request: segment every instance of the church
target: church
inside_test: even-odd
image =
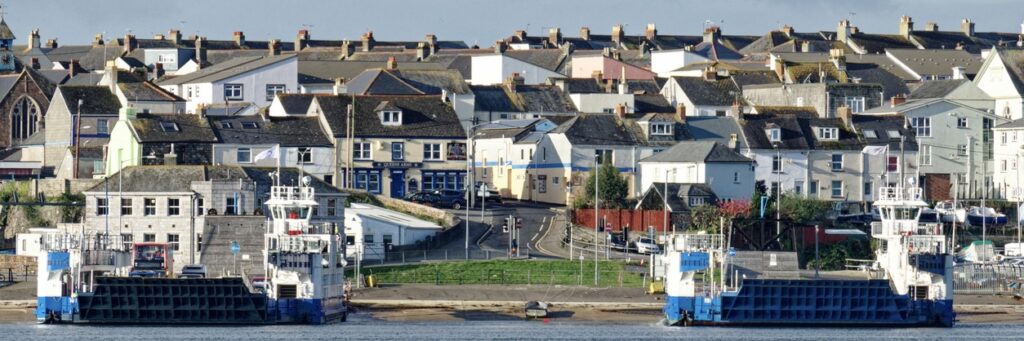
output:
[[[42,146],[46,143],[43,135],[44,125],[43,118],[48,109],[50,100],[58,84],[50,80],[38,71],[24,65],[17,57],[14,42],[16,38],[4,18],[0,17],[0,160],[18,169],[1,169],[2,173],[26,176],[41,170],[35,165],[36,161],[42,162]]]

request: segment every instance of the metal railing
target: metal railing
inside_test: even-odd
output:
[[[514,254],[510,255],[503,251],[477,250],[470,250],[468,257],[464,250],[435,249],[433,250],[413,250],[386,252],[382,252],[378,249],[366,248],[362,256],[361,265],[364,266],[405,264],[409,263],[432,262],[478,260],[507,259],[527,259],[531,257],[530,249],[521,249],[518,256]],[[349,265],[353,267],[355,260],[354,255],[350,253],[348,259]]]
[[[980,264],[963,264],[954,267],[954,293],[961,294],[1015,294],[1024,293],[1021,288],[1024,283],[1024,266],[1014,265]]]
[[[394,269],[381,269],[367,268],[362,271],[363,276],[373,275],[378,284],[424,284],[447,285],[552,285],[593,286],[594,271],[591,263],[584,266],[582,270],[547,270],[511,269],[448,270],[428,267],[419,268],[414,270]],[[649,280],[644,273],[640,273],[623,270],[598,270],[599,278],[598,287],[617,287],[640,288],[645,287]]]
[[[27,265],[25,265],[23,269],[17,269],[13,267],[4,269],[0,269],[0,287],[10,285],[22,281],[27,281],[36,274],[33,268]]]

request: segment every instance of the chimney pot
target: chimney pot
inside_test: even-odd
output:
[[[137,47],[137,42],[135,36],[131,34],[126,34],[124,38],[124,44],[123,48],[125,53],[129,53],[136,49]]]
[[[181,34],[179,30],[175,29],[170,29],[168,35],[172,42],[176,45],[180,44],[181,40]]]
[[[561,29],[556,27],[554,28],[550,28],[549,31],[548,44],[554,47],[559,46],[562,42],[562,35],[560,30]]]
[[[625,119],[626,110],[626,106],[621,103],[617,103],[615,109],[615,114],[617,118],[621,120]]]
[[[716,42],[720,39],[721,33],[720,27],[716,25],[713,25],[706,28],[703,33],[703,42],[712,43]]]
[[[361,36],[362,46],[362,51],[364,52],[368,52],[372,50],[375,42],[372,31],[368,31]]]
[[[36,57],[32,57],[30,60],[30,67],[37,70],[40,69],[41,65],[40,67],[39,59]]]
[[[243,31],[236,31],[232,33],[234,38],[235,43],[238,47],[242,47],[246,45],[246,39]]]
[[[500,54],[505,52],[507,49],[507,43],[503,40],[497,40],[495,44],[495,48],[496,52]]]
[[[792,37],[792,36],[794,32],[793,27],[789,25],[785,25],[781,28],[781,32],[787,36],[788,37]]]
[[[280,40],[276,39],[274,39],[269,42],[269,52],[268,50],[269,55],[273,56],[280,55],[281,51],[281,49]]]
[[[973,36],[975,32],[974,31],[974,23],[969,20],[970,19],[964,18],[961,22],[961,31],[964,35],[969,36]]]
[[[104,39],[102,34],[96,34],[93,41],[92,46],[95,47],[103,46],[105,44]]]
[[[895,94],[891,99],[891,106],[894,107],[902,104],[906,102],[906,97],[902,94]]]
[[[729,135],[728,148],[734,150],[734,151],[738,151],[738,135],[734,133],[730,134]]]
[[[587,27],[581,27],[579,35],[581,40],[588,41],[590,40],[590,29]]]
[[[194,41],[195,43],[195,56],[197,63],[201,69],[206,62],[207,54],[207,48],[206,44],[207,42],[205,37],[197,36]]]
[[[686,121],[686,114],[685,105],[681,103],[676,105],[676,115],[680,121],[685,123]]]
[[[517,30],[514,32],[514,36],[521,42],[523,41],[527,38],[527,34],[525,30]]]
[[[47,49],[48,48],[54,49],[58,47],[58,43],[56,38],[52,39],[48,39],[46,45]]]
[[[40,36],[39,31],[38,29],[35,29],[31,31],[29,38],[29,47],[32,48],[39,48],[41,44]]]
[[[909,38],[913,31],[913,22],[911,17],[905,15],[900,18],[899,33],[902,37]]]
[[[611,36],[611,40],[616,44],[617,44],[621,45],[623,41],[624,33],[625,35],[623,26],[621,24],[613,26]]]
[[[937,23],[933,22],[927,22],[924,31],[929,32],[936,32],[938,31],[938,27]]]
[[[645,32],[645,36],[648,40],[652,40],[656,38],[657,36],[657,32],[656,25],[653,23],[649,23],[646,28]]]
[[[516,92],[519,85],[524,85],[525,81],[523,77],[521,77],[519,73],[512,73],[505,81],[505,85],[510,92]]]
[[[396,70],[397,68],[397,61],[396,57],[392,56],[388,56],[386,63],[386,66],[387,70]]]

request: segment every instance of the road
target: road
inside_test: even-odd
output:
[[[517,244],[521,247],[520,256],[528,255],[533,258],[551,257],[539,251],[537,245],[550,225],[552,219],[557,213],[551,209],[562,207],[551,205],[511,200],[507,200],[500,204],[486,203],[482,217],[479,207],[471,210],[470,221],[474,223],[481,223],[490,228],[482,238],[475,238],[475,244],[478,249],[504,254],[509,249],[509,233],[504,233],[501,226],[505,224],[504,219],[511,215],[522,219],[522,228],[518,233],[519,239]],[[447,210],[464,220],[465,210]]]

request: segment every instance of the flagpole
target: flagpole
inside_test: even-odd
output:
[[[281,168],[281,162],[282,160],[281,155],[280,144],[279,143],[275,145],[276,151],[276,155],[277,159],[276,161],[277,169],[276,174],[277,172],[277,185],[280,186]]]

